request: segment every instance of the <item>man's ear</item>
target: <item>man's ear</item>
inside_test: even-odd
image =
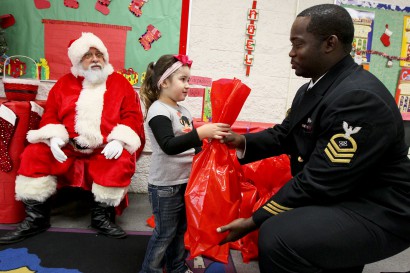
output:
[[[330,35],[325,41],[325,52],[328,53],[329,53],[335,50],[340,46],[340,42],[337,36],[335,35]]]

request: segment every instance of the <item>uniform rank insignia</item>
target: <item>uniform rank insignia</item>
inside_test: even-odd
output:
[[[330,140],[325,149],[325,153],[329,159],[333,163],[342,163],[349,164],[357,149],[357,144],[351,135],[358,133],[362,127],[355,127],[349,126],[347,122],[343,121],[343,128],[345,132],[344,134],[336,134],[332,136]]]

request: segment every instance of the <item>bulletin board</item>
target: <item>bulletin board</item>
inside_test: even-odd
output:
[[[383,82],[393,96],[395,96],[399,75],[403,67],[408,65],[410,68],[410,62],[404,62],[403,59],[408,58],[404,55],[402,47],[407,46],[406,33],[406,26],[405,22],[410,14],[410,6],[406,7],[388,4],[372,1],[350,0],[335,0],[335,4],[361,12],[370,14],[371,21],[369,36],[366,40],[367,54],[363,55],[363,58],[367,58],[369,62],[365,64],[370,72],[371,72]],[[355,25],[355,36],[356,34],[357,25]],[[352,58],[356,54],[352,51]]]
[[[68,44],[73,40],[81,36],[81,32],[92,32],[101,38],[108,50],[110,57],[110,62],[116,71],[123,70],[138,72],[139,80],[135,84],[140,86],[141,78],[149,62],[157,60],[163,54],[186,54],[189,17],[189,8],[190,0],[49,0],[1,0],[0,9],[0,14],[12,14],[15,19],[15,24],[5,30],[5,36],[9,50],[5,53],[9,56],[16,55],[26,55],[37,61],[44,57],[48,63],[50,71],[50,80],[56,80],[64,74],[69,72],[71,65],[67,55]]]

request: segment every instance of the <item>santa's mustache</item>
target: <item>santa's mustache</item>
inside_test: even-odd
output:
[[[89,69],[93,68],[98,67],[101,69],[103,68],[102,64],[98,63],[95,63],[89,66],[91,67]]]

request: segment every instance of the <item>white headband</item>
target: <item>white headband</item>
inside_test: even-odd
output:
[[[157,84],[158,89],[160,89],[160,86],[164,81],[166,79],[173,73],[178,69],[183,66],[183,63],[179,61],[177,61],[163,73],[159,80]]]

